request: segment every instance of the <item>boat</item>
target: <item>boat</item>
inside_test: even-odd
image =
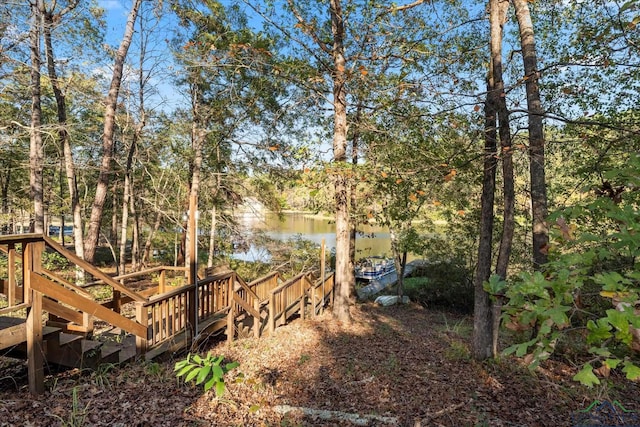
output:
[[[371,281],[372,280],[377,280],[387,275],[396,271],[393,259],[380,256],[371,256],[360,259],[356,264],[355,269],[355,275],[356,279]]]

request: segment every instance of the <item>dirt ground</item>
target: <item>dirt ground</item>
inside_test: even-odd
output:
[[[226,393],[220,398],[191,384],[186,385],[174,377],[173,364],[183,356],[161,362],[131,364],[123,367],[107,366],[92,372],[69,371],[47,377],[47,394],[36,398],[28,395],[24,370],[6,365],[0,372],[0,425],[5,426],[108,426],[345,426],[360,425],[387,426],[571,426],[575,415],[596,400],[620,402],[628,411],[640,413],[639,385],[614,376],[598,389],[587,389],[570,381],[576,369],[556,361],[531,374],[517,359],[507,358],[478,364],[470,358],[469,344],[471,332],[471,318],[414,305],[387,307],[364,304],[353,308],[353,325],[340,325],[325,315],[314,319],[296,320],[277,329],[274,335],[261,338],[240,340],[229,346],[222,342],[211,342],[198,351],[203,354],[209,351],[241,364],[228,376]]]

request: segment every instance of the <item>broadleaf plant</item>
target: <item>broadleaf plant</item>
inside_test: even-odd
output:
[[[234,362],[224,363],[224,356],[215,356],[210,353],[204,358],[197,354],[193,355],[190,352],[185,359],[176,363],[174,370],[178,378],[183,377],[185,382],[195,381],[196,386],[202,384],[205,392],[214,388],[217,397],[221,397],[225,391],[225,386],[224,377],[232,370],[239,366],[239,362]]]
[[[554,222],[549,248],[549,262],[542,271],[521,273],[506,286],[505,296],[508,302],[503,306],[503,319],[506,327],[520,334],[520,341],[506,349],[505,353],[523,357],[533,369],[561,348],[563,353],[569,352],[583,356],[583,362],[573,379],[589,387],[600,383],[599,377],[607,377],[612,369],[617,369],[632,380],[640,378],[640,300],[640,232],[640,217],[637,191],[627,191],[619,201],[600,194],[583,205],[563,209],[550,217],[549,224]],[[630,186],[629,169],[637,171],[640,166],[640,156],[630,156],[628,165],[618,168],[619,187]],[[613,181],[617,175],[608,172],[607,177]]]

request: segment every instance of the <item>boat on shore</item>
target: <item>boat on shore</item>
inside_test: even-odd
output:
[[[371,256],[363,258],[356,263],[355,270],[355,276],[357,280],[367,280],[365,281],[377,280],[396,271],[393,259],[380,256]]]

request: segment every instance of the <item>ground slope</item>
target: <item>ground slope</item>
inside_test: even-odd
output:
[[[229,347],[222,343],[210,343],[199,352],[212,351],[240,363],[243,379],[228,382],[226,394],[220,399],[194,386],[180,384],[171,372],[174,361],[107,368],[82,375],[73,372],[48,379],[48,394],[35,399],[29,396],[19,379],[9,372],[1,373],[0,425],[78,425],[81,420],[85,425],[156,426],[346,425],[455,426],[551,426],[572,425],[572,416],[596,399],[621,402],[628,410],[640,411],[640,395],[638,385],[619,378],[610,379],[606,387],[590,391],[569,381],[576,372],[572,367],[556,362],[532,374],[515,359],[504,359],[481,364],[471,360],[468,346],[471,324],[469,318],[414,305],[387,307],[365,304],[353,308],[354,324],[347,326],[336,323],[327,316],[295,321],[278,329],[273,336],[238,341]],[[283,415],[290,408],[298,409]]]

